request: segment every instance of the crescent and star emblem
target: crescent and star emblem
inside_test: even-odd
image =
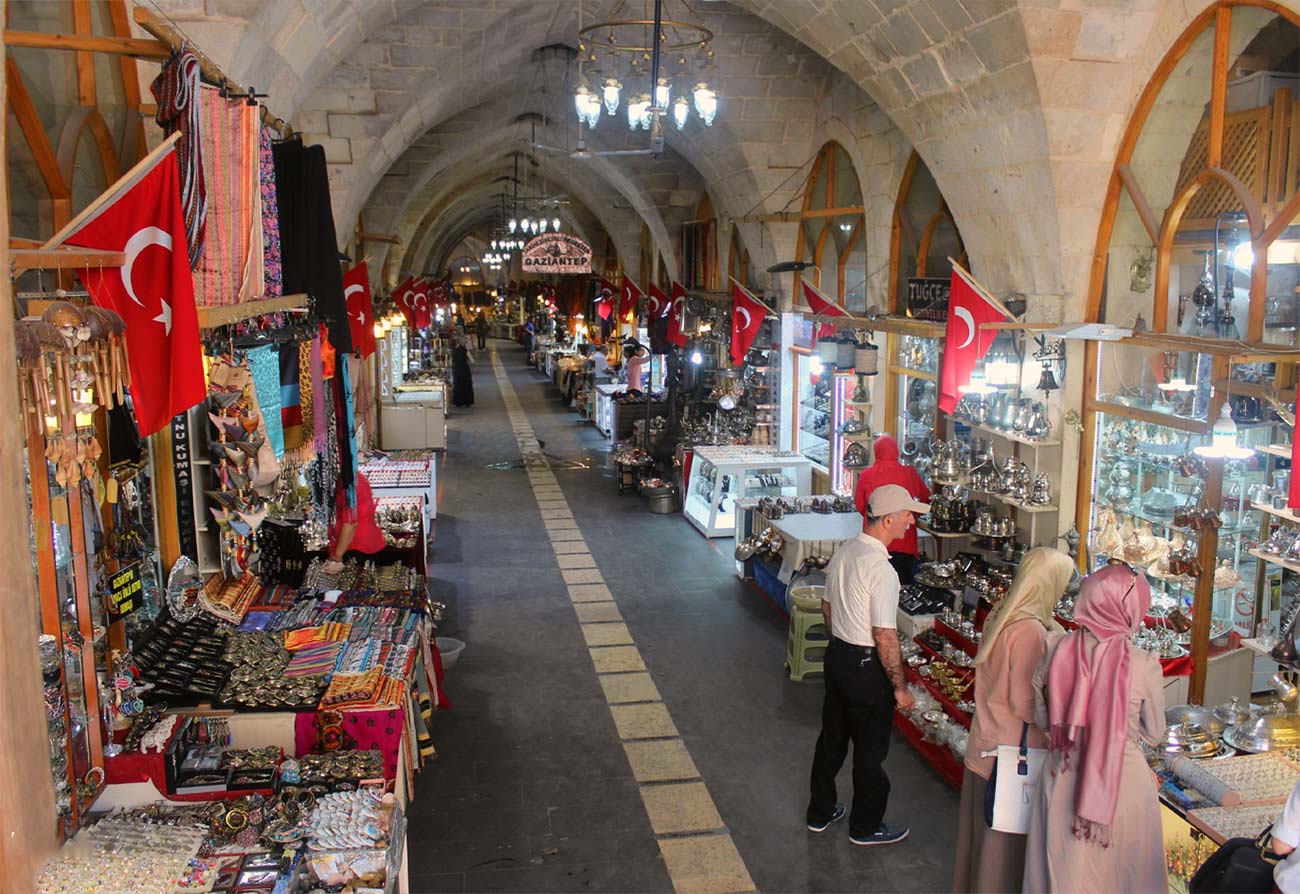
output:
[[[954,311],[958,318],[967,325],[967,334],[965,340],[957,346],[959,350],[964,348],[971,343],[975,334],[975,325],[972,314],[967,308],[958,306]]]
[[[351,294],[356,293],[364,294],[365,290],[363,285],[353,284],[346,287],[344,291],[345,304]],[[357,316],[359,323],[364,326],[365,322],[364,311],[359,309]]]
[[[414,305],[422,309],[427,309],[427,293],[423,292],[414,293],[412,300]]]
[[[752,316],[748,308],[742,307],[738,307],[736,310],[737,317],[743,314],[745,322],[741,329],[742,332],[747,330],[752,324]]]
[[[132,281],[133,267],[141,252],[150,246],[156,245],[171,253],[174,241],[169,233],[157,227],[149,226],[141,229],[134,233],[124,246],[124,262],[120,270],[121,279],[129,298],[141,308],[146,307],[136,295]],[[159,295],[160,313],[152,321],[163,323],[166,333],[169,337],[172,324],[172,309],[163,297]]]

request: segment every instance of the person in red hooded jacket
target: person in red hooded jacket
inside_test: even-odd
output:
[[[905,488],[916,501],[928,503],[931,492],[918,472],[912,467],[901,463],[899,447],[894,437],[888,434],[882,434],[874,441],[874,463],[860,473],[857,478],[854,497],[857,510],[865,516],[867,502],[874,489],[887,484],[896,484]],[[914,526],[890,545],[891,563],[897,571],[902,584],[912,583],[919,550],[917,531]]]

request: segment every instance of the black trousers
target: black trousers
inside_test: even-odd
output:
[[[890,551],[890,563],[895,569],[903,586],[914,582],[915,570],[918,560],[916,555],[900,552]]]
[[[479,333],[476,335],[477,343],[477,349],[482,350],[486,348],[486,343],[487,335],[483,333]]]
[[[882,766],[889,749],[895,700],[892,686],[877,654],[866,657],[844,642],[833,638],[824,657],[825,692],[821,732],[817,742],[811,774],[807,822],[820,826],[833,816],[837,801],[836,776],[847,756],[849,744],[853,744],[853,797],[849,818],[850,834],[865,836],[878,831],[882,824],[890,790],[890,782]]]

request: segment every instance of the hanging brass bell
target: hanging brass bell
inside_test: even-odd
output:
[[[1044,367],[1038,385],[1038,390],[1049,392],[1059,390],[1059,385],[1056,380],[1053,371],[1048,367]]]

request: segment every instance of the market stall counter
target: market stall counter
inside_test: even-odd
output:
[[[812,462],[794,451],[774,451],[769,448],[746,446],[701,446],[695,448],[685,512],[687,519],[708,538],[728,536],[734,532],[737,501],[749,497],[769,495],[794,497],[811,493]]]

